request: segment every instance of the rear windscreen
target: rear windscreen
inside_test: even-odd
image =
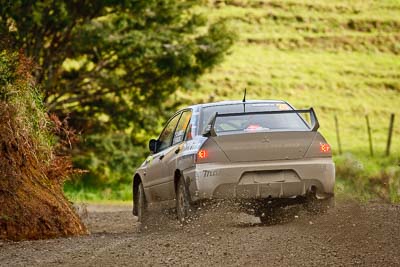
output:
[[[243,115],[217,117],[214,126],[216,133],[243,132],[270,131],[277,131],[294,130],[298,131],[309,130],[308,126],[304,119],[299,114],[295,113],[269,114],[246,114],[242,112],[278,111],[283,110],[293,110],[290,106],[285,103],[250,103],[246,104],[236,104],[216,106],[212,106],[203,108],[202,121],[201,129],[204,130],[204,128],[208,123],[213,115],[218,111],[218,114],[243,113]]]

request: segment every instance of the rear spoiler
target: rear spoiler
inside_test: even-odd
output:
[[[202,134],[203,136],[207,137],[212,136],[216,136],[216,133],[214,128],[216,119],[218,117],[224,117],[239,116],[248,115],[269,114],[281,114],[294,113],[298,114],[303,113],[310,113],[310,120],[311,124],[310,131],[317,131],[319,127],[320,126],[314,110],[313,108],[309,108],[311,109],[291,110],[267,111],[251,112],[227,113],[220,113],[216,112],[210,119]]]

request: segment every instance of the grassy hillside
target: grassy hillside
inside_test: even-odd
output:
[[[368,139],[364,114],[369,114],[372,127],[373,140],[376,154],[382,155],[385,149],[390,112],[396,113],[394,137],[391,151],[394,155],[400,151],[400,1],[325,1],[321,0],[305,1],[227,0],[225,1],[211,1],[201,10],[209,15],[211,20],[225,19],[238,32],[238,41],[224,63],[203,77],[199,82],[199,88],[189,92],[182,92],[177,95],[186,103],[242,98],[243,90],[247,87],[248,99],[285,99],[298,108],[315,106],[321,125],[321,129],[336,151],[337,147],[334,124],[334,114],[338,116],[341,129],[343,150],[363,155],[368,152]]]

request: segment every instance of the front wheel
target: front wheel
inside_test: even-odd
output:
[[[140,182],[137,187],[135,196],[134,207],[135,214],[138,218],[138,222],[144,222],[145,218],[146,208],[146,200],[143,186],[141,182]]]
[[[183,224],[187,223],[190,211],[190,202],[189,193],[184,182],[183,178],[180,178],[177,185],[176,196],[176,204],[177,218],[179,222]]]

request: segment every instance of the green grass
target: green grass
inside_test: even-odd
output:
[[[202,77],[196,90],[178,92],[176,96],[185,104],[242,98],[243,90],[247,88],[247,99],[284,99],[299,108],[315,107],[321,126],[320,130],[332,145],[336,154],[337,150],[334,116],[338,116],[343,150],[362,156],[369,151],[365,117],[367,113],[372,126],[373,141],[376,155],[383,156],[386,144],[390,113],[396,114],[393,140],[391,150],[393,154],[400,154],[400,59],[400,1],[302,1],[298,0],[277,1],[226,0],[219,4],[210,4],[200,9],[209,15],[211,21],[225,19],[238,33],[238,41],[222,64]]]
[[[118,186],[102,187],[104,188],[94,187],[89,187],[81,185],[74,185],[67,182],[64,187],[64,192],[66,196],[70,201],[75,202],[123,202],[132,201],[132,184],[121,184]]]
[[[367,156],[361,157],[357,157],[349,153],[335,157],[336,169],[336,186],[335,191],[338,196],[349,196],[364,201],[372,199],[380,199],[389,202],[396,203],[400,203],[400,156],[373,158]]]
[[[400,133],[400,92],[384,88],[384,84],[390,82],[387,78],[377,77],[380,73],[384,76],[395,75],[394,68],[400,73],[400,59],[396,62],[392,56],[384,54],[378,55],[349,52],[334,53],[321,51],[317,53],[308,51],[282,51],[275,49],[267,49],[257,46],[234,48],[235,58],[229,57],[226,62],[212,73],[206,75],[201,82],[201,90],[187,93],[184,97],[202,102],[209,101],[208,95],[214,95],[214,100],[235,99],[241,99],[244,88],[247,88],[248,99],[285,99],[297,107],[307,107],[311,106],[315,108],[321,124],[321,131],[336,148],[335,140],[334,115],[338,116],[344,150],[354,152],[367,151],[368,142],[364,115],[369,114],[373,132],[373,140],[378,153],[382,153],[385,147],[390,113],[395,112],[398,119],[394,129],[395,139]],[[393,142],[392,152],[400,152],[400,142]],[[375,76],[371,73],[376,69]]]

